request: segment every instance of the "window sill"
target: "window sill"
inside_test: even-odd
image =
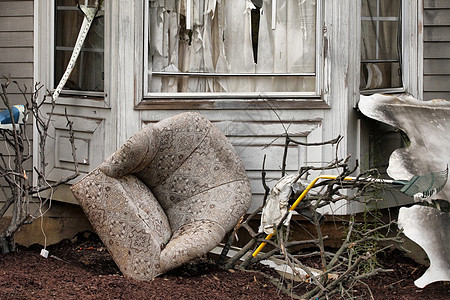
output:
[[[406,91],[404,87],[400,87],[396,88],[391,88],[381,89],[365,90],[361,90],[360,93],[362,95],[370,95],[378,93],[387,94],[394,94],[405,93]]]
[[[310,98],[305,98],[281,99],[273,98],[265,99],[261,98],[235,99],[195,99],[183,98],[179,99],[161,98],[145,98],[135,106],[135,109],[140,110],[161,110],[194,109],[212,109],[235,109],[258,110],[270,109],[274,108],[281,109],[328,109],[331,107],[319,97],[312,97]]]
[[[86,91],[68,90],[62,90],[60,94],[60,97],[65,97],[70,96],[68,97],[91,99],[103,100],[105,96],[105,93],[103,92]],[[52,94],[54,91],[55,90],[52,90]]]
[[[56,101],[56,103],[61,105],[80,106],[87,106],[103,108],[108,108],[109,106],[107,102],[107,97],[106,93],[100,92],[93,92],[89,94],[84,94],[72,92],[68,93],[64,90],[59,96]],[[46,102],[50,103],[50,99],[48,96]]]

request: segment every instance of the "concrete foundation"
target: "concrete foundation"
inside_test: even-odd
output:
[[[69,204],[56,201],[53,201],[50,210],[45,214],[44,218],[35,219],[33,223],[22,226],[15,234],[15,240],[17,244],[27,247],[35,244],[48,245],[55,244],[61,241],[61,240],[74,237],[77,233],[88,230],[93,231],[93,229],[87,218],[79,206],[74,204]],[[5,227],[9,224],[11,217],[5,217],[0,220],[0,229]]]

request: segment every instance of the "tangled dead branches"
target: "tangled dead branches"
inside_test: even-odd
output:
[[[374,182],[367,178],[373,178],[373,170],[348,180],[349,176],[356,172],[358,165],[350,169],[348,163],[350,156],[343,159],[337,158],[337,149],[343,137],[317,144],[300,143],[292,139],[286,134],[285,139],[285,149],[282,162],[282,177],[287,178],[285,172],[287,152],[290,143],[300,144],[304,146],[330,145],[336,147],[336,158],[324,167],[320,168],[311,166],[301,168],[290,185],[292,192],[288,203],[296,205],[295,209],[287,210],[279,222],[274,227],[273,239],[264,232],[257,232],[250,225],[251,221],[260,218],[269,196],[274,188],[270,189],[266,183],[264,170],[265,158],[263,162],[262,175],[262,182],[265,192],[262,206],[249,215],[238,224],[225,245],[218,262],[222,267],[247,269],[252,265],[262,261],[273,260],[282,260],[289,268],[293,276],[310,283],[309,291],[300,296],[289,293],[291,297],[302,299],[324,299],[335,294],[346,295],[357,282],[364,284],[362,280],[370,276],[391,271],[382,268],[376,264],[376,254],[386,249],[376,246],[382,242],[401,242],[400,236],[386,237],[384,232],[389,231],[394,222],[384,222],[375,217],[370,226],[360,226],[360,222],[355,221],[355,216],[349,216],[343,223],[346,232],[340,245],[337,249],[329,250],[324,247],[328,236],[322,235],[322,226],[324,218],[319,212],[325,207],[329,207],[343,200],[348,202],[357,201],[367,205],[374,199],[368,196],[375,189]],[[313,238],[305,240],[291,240],[291,231],[296,229],[289,221],[294,210],[296,214],[305,216],[314,226],[316,232],[310,233]],[[298,184],[299,178],[307,178],[311,171],[329,172],[339,170],[339,175],[314,181],[307,187]],[[242,248],[237,250],[235,254],[229,256],[229,251],[235,241],[238,230],[245,230],[252,237]],[[306,265],[303,260],[315,256],[319,262],[320,268],[316,269]],[[257,248],[260,244],[268,245],[266,252],[257,253],[262,247]],[[312,248],[308,253],[302,253],[298,246]]]

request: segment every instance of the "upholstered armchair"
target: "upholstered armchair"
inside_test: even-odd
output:
[[[108,249],[116,263],[124,275],[141,280],[148,280],[171,269],[175,268],[207,253],[220,243],[226,233],[234,227],[239,219],[249,208],[251,197],[249,182],[242,163],[232,146],[218,129],[198,113],[183,113],[144,128],[131,137],[120,149],[113,154],[96,169],[72,186],[72,190],[96,231]]]

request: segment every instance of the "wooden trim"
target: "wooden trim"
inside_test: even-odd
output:
[[[144,85],[144,66],[143,62],[144,54],[144,48],[143,41],[144,33],[148,27],[144,28],[145,24],[144,15],[144,10],[146,6],[143,1],[136,1],[134,8],[134,18],[135,16],[134,25],[134,39],[135,43],[134,48],[134,65],[133,69],[134,75],[134,101],[135,105],[139,103],[144,97],[143,93]]]
[[[446,0],[421,0],[425,2],[424,3],[423,7],[427,9],[435,9],[446,8],[450,8],[450,1]]]
[[[419,99],[422,99],[423,89],[423,47],[422,43],[423,21],[423,0],[416,0],[414,1],[403,2],[403,49],[403,63],[402,67],[404,88],[406,92]]]
[[[300,109],[304,110],[313,109],[330,109],[329,105],[321,99],[194,99],[155,99],[147,100],[145,99],[135,106],[135,110],[145,110],[149,109],[160,110],[197,109],[204,109],[208,110],[221,109],[225,109],[266,110],[272,107],[278,109]]]

